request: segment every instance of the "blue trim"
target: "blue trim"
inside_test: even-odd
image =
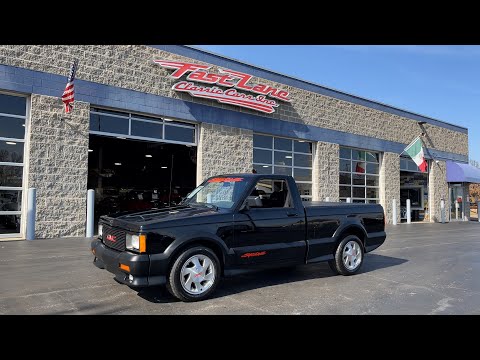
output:
[[[255,132],[314,141],[320,141],[384,152],[401,153],[407,144],[390,141],[302,124],[284,121],[262,116],[229,110],[157,95],[149,94],[137,91],[77,79],[75,90],[76,100],[87,102],[94,106],[100,106],[168,117],[197,122],[202,122],[251,130]],[[7,90],[28,94],[32,93],[57,97],[59,102],[65,86],[67,77],[63,76],[4,65],[0,65],[0,88]],[[435,158],[443,160],[447,159],[459,162],[468,162],[468,156],[436,150],[428,149]]]
[[[187,57],[233,70],[247,73],[254,76],[285,84],[290,86],[353,103],[385,112],[418,121],[424,121],[433,125],[464,133],[468,133],[468,129],[460,126],[398,108],[385,104],[333,89],[287,75],[282,74],[241,62],[237,60],[226,57],[203,50],[187,46],[179,45],[148,45],[158,49]]]

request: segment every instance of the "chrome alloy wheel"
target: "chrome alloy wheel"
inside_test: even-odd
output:
[[[214,283],[216,274],[214,264],[208,256],[202,255],[194,255],[187,260],[183,265],[180,272],[180,281],[183,288],[187,293],[194,295],[202,294],[210,288]]]
[[[362,252],[358,243],[354,241],[350,241],[344,246],[343,253],[343,257],[342,255],[343,262],[346,268],[351,271],[355,270],[361,263],[362,259]]]

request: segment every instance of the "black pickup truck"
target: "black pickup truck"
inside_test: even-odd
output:
[[[333,271],[343,275],[351,275],[358,272],[364,260],[364,254],[380,246],[386,239],[383,207],[376,204],[324,203],[302,202],[294,179],[290,176],[250,174],[229,174],[209,178],[189,194],[179,206],[132,213],[125,213],[101,217],[99,223],[99,237],[92,241],[91,246],[95,265],[114,274],[116,280],[131,287],[140,287],[166,284],[169,291],[176,297],[184,301],[196,301],[205,299],[213,293],[221,277],[269,267],[283,267],[327,261]]]

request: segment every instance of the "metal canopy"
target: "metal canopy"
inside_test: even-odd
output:
[[[477,183],[480,183],[480,169],[468,164],[454,162],[452,161],[447,161],[446,166],[447,182]]]

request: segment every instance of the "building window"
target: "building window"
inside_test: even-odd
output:
[[[196,126],[190,123],[175,121],[170,119],[133,114],[96,108],[92,108],[90,114],[90,132],[94,134],[121,137],[142,140],[191,145],[196,145]]]
[[[422,173],[422,172],[411,158],[401,157],[400,160],[400,169],[401,171],[416,172]],[[427,163],[427,171],[426,171],[428,174],[428,160]]]
[[[254,169],[260,174],[266,174],[289,175],[293,176],[295,180],[302,199],[304,201],[312,201],[312,168],[313,144],[306,141],[275,137],[257,134],[253,134],[253,161]]]
[[[26,111],[26,98],[18,96],[4,94],[0,94],[0,238],[2,237],[20,234],[21,214],[23,190],[24,145],[25,141]]]
[[[348,198],[352,198],[352,202],[363,203],[379,203],[379,173],[380,153],[343,147],[340,147],[340,165],[339,179],[340,201],[345,202]]]

